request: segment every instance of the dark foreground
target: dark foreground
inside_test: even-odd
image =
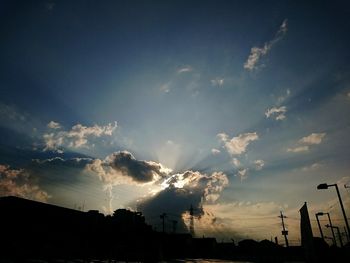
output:
[[[306,254],[302,247],[293,247],[285,248],[267,240],[259,242],[252,240],[244,240],[235,245],[231,243],[217,243],[215,238],[194,238],[189,234],[173,234],[155,232],[145,221],[141,213],[120,209],[115,211],[113,216],[105,216],[97,211],[83,212],[19,198],[15,197],[0,197],[0,228],[0,262],[130,262],[221,262],[226,259],[230,262],[345,262],[350,258],[349,244],[343,248],[330,247],[322,240],[318,238],[313,239],[315,250],[312,256]]]

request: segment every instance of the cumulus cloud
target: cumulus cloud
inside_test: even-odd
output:
[[[17,196],[21,197],[35,200],[45,202],[50,198],[49,194],[40,188],[40,186],[36,183],[31,174],[23,169],[12,169],[7,165],[0,165],[0,196]]]
[[[47,125],[48,128],[53,129],[60,129],[61,127],[61,126],[58,122],[52,121],[50,121]]]
[[[219,154],[221,151],[217,149],[213,148],[211,151],[212,154],[215,155]]]
[[[217,135],[218,137],[224,144],[225,149],[227,150],[229,154],[234,155],[239,155],[245,152],[248,145],[253,141],[258,140],[258,134],[255,132],[251,133],[245,133],[241,134],[238,136],[231,139],[229,139],[228,135],[224,133],[220,133]]]
[[[116,171],[120,172],[122,175],[131,177],[135,182],[141,183],[145,183],[158,180],[171,171],[159,163],[151,161],[144,161],[136,160],[134,156],[130,152],[124,151],[120,151],[114,153],[110,155],[105,159],[105,163],[106,163],[112,168]]]
[[[275,120],[284,120],[286,117],[285,112],[286,114],[287,110],[286,106],[283,106],[279,107],[272,107],[272,108],[267,110],[265,113],[266,118],[270,118],[271,117],[275,118]]]
[[[298,141],[302,144],[311,145],[320,144],[325,136],[327,134],[325,133],[313,133],[308,136],[304,137]]]
[[[53,131],[49,133],[45,133],[43,136],[44,144],[45,144],[44,151],[50,150],[55,151],[62,152],[63,147],[75,148],[79,148],[83,147],[87,148],[89,147],[88,143],[90,138],[94,138],[104,136],[111,136],[113,132],[117,127],[116,121],[114,124],[110,123],[105,126],[93,125],[95,126],[85,126],[81,124],[77,124],[73,126],[70,130],[66,131]],[[53,127],[57,127],[56,123],[53,125],[50,121],[49,125]]]
[[[265,164],[266,163],[262,160],[255,160],[254,163],[256,167],[254,168],[259,171],[260,170],[262,170]]]
[[[107,156],[104,160],[96,159],[90,164],[87,164],[86,168],[90,171],[96,173],[101,180],[106,183],[114,185],[125,184],[142,184],[154,182],[160,179],[165,177],[171,170],[165,167],[158,163],[151,161],[141,161],[136,159],[130,152],[124,151],[119,151]]]
[[[230,138],[229,137],[227,134],[223,133],[219,133],[218,135],[217,133],[217,137],[222,141],[226,141]]]
[[[153,222],[152,218],[162,212],[175,215],[180,219],[179,226],[181,232],[188,232],[185,222],[185,216],[192,205],[195,215],[199,217],[203,215],[204,211],[202,208],[203,204],[208,204],[215,203],[218,199],[222,191],[228,184],[228,178],[223,172],[215,172],[210,175],[204,174],[197,171],[185,171],[187,172],[172,175],[162,183],[163,190],[159,192],[155,195],[138,201],[138,210],[142,211],[150,221],[149,223],[157,224],[158,221]]]
[[[202,197],[205,201],[214,202],[219,198],[219,194],[223,189],[224,187],[228,185],[228,181],[227,177],[224,173],[220,172],[215,172],[210,175],[203,174],[197,171],[187,171],[184,173],[174,174],[169,178],[165,180],[161,185],[166,188],[171,187],[180,188],[189,190],[194,191],[200,191]]]
[[[326,135],[326,133],[311,133],[310,135],[302,138],[298,141],[298,146],[292,148],[288,148],[287,151],[288,152],[293,152],[295,153],[308,151],[312,145],[317,145],[321,143],[323,139]]]
[[[255,70],[255,69],[259,68],[259,61],[263,56],[267,55],[275,44],[281,40],[286,33],[287,31],[287,19],[285,19],[281,25],[274,38],[263,45],[263,47],[252,47],[251,50],[250,54],[247,60],[244,64],[244,69],[251,71]]]

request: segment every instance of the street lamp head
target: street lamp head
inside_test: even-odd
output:
[[[327,183],[322,183],[324,184],[319,184],[317,187],[318,190],[323,189],[328,189],[328,187]]]
[[[325,214],[323,212],[320,212],[316,213],[316,216],[323,216]]]

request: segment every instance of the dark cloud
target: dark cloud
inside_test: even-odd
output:
[[[201,207],[202,197],[202,193],[199,191],[195,191],[193,192],[188,189],[178,188],[172,186],[165,189],[154,196],[143,200],[138,203],[138,210],[143,212],[148,223],[153,224],[151,225],[155,226],[159,225],[160,221],[160,214],[165,213],[168,215],[168,220],[173,220],[173,219],[178,221],[177,228],[177,232],[188,232],[186,225],[182,217],[182,214],[189,210],[192,204],[196,216],[199,216],[203,214],[203,211]]]
[[[112,154],[108,156],[104,161],[97,159],[90,165],[88,165],[88,169],[98,174],[101,179],[112,184],[119,184],[116,182],[126,177],[130,178],[133,182],[138,183],[146,183],[155,181],[167,176],[166,169],[163,168],[161,164],[155,162],[149,161],[142,161],[135,159],[133,155],[129,152],[125,151],[120,151]]]
[[[156,226],[160,221],[159,215],[162,213],[167,213],[170,218],[177,218],[178,222],[178,232],[188,232],[183,216],[187,213],[188,215],[191,205],[194,210],[194,215],[198,218],[202,217],[205,213],[202,207],[204,203],[212,202],[216,201],[224,187],[228,184],[228,180],[225,174],[219,172],[215,172],[210,175],[201,174],[200,172],[188,171],[182,174],[176,174],[167,179],[163,184],[166,188],[153,196],[139,201],[137,206],[139,211],[143,212],[148,222]]]
[[[50,188],[60,186],[68,185],[72,187],[77,184],[84,182],[87,178],[80,175],[84,172],[86,165],[93,162],[93,158],[74,158],[64,159],[60,157],[52,157],[54,158],[42,159],[33,159],[29,165],[25,166],[26,170],[37,177],[40,178],[40,182],[43,187]]]

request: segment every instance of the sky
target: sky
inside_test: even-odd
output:
[[[143,212],[147,220],[156,230],[161,228],[160,213],[167,213],[167,228],[170,232],[172,220],[178,220],[178,232],[187,232],[190,220],[189,209],[193,205],[196,236],[213,236],[220,240],[252,238],[260,240],[277,236],[282,244],[280,210],[284,213],[291,244],[300,244],[299,209],[307,201],[314,235],[320,236],[315,219],[315,212],[329,212],[335,224],[343,229],[344,224],[335,189],[316,190],[318,183],[338,183],[347,214],[350,218],[350,189],[343,187],[350,184],[350,118],[350,36],[350,4],[345,1],[143,1],[0,1],[0,196],[14,195],[85,211],[95,209],[108,214],[119,208],[127,208]],[[321,218],[321,223],[327,224],[326,218]],[[327,237],[331,234],[324,228]]]

